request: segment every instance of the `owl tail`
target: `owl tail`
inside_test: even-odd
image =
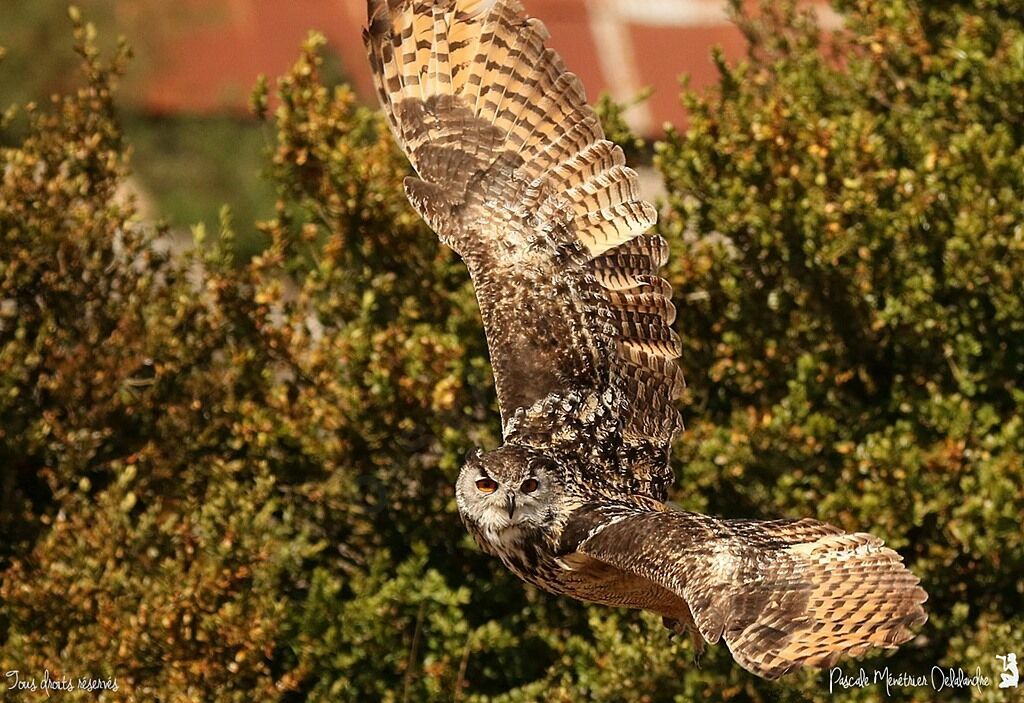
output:
[[[914,637],[912,630],[927,621],[922,605],[928,598],[915,576],[902,565],[900,556],[871,535],[837,533],[785,547],[776,559],[767,561],[761,584],[732,599],[733,612],[722,635],[739,665],[763,677],[774,679],[800,666],[831,667],[841,655],[859,656],[872,648],[894,648]]]

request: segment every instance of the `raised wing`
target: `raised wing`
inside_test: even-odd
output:
[[[724,638],[738,663],[748,670],[765,678],[776,678],[802,665],[831,666],[842,653],[856,656],[873,647],[892,649],[913,637],[911,630],[927,620],[921,604],[928,599],[917,578],[902,565],[900,556],[875,537],[864,533],[850,534],[815,520],[725,520],[678,510],[646,511],[631,505],[592,503],[577,510],[563,532],[560,549],[567,563],[583,569],[591,559],[645,579],[685,599],[702,638],[713,644]]]
[[[420,176],[406,180],[409,199],[442,239],[465,259],[475,285],[489,346],[506,440],[546,407],[557,405],[580,418],[579,427],[602,422],[631,470],[610,482],[663,500],[669,483],[668,448],[681,423],[673,402],[682,391],[683,381],[675,361],[680,342],[671,328],[675,315],[668,284],[656,274],[668,256],[662,238],[642,235],[656,220],[656,209],[639,199],[637,174],[625,166],[622,150],[607,141],[578,79],[544,43],[548,35],[542,23],[526,16],[517,0],[369,0],[369,25],[364,36],[382,103],[393,131]]]

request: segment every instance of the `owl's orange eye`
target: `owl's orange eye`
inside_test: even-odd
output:
[[[521,486],[522,492],[527,494],[531,493],[535,491],[539,488],[539,481],[534,478],[530,478],[523,482]]]
[[[489,478],[482,478],[476,481],[476,485],[480,491],[486,494],[490,494],[496,491],[499,485],[493,480]]]

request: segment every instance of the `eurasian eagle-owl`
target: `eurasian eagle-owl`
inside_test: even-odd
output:
[[[670,444],[682,425],[674,403],[683,388],[670,287],[657,273],[668,257],[664,239],[644,233],[656,222],[656,209],[639,198],[637,174],[626,166],[622,150],[606,140],[579,80],[545,44],[548,35],[542,23],[526,16],[518,0],[369,0],[365,40],[382,104],[394,134],[420,177],[405,179],[407,196],[424,219],[466,262],[477,293],[493,367],[503,427],[504,446],[469,459],[455,486],[460,515],[480,546],[523,579],[547,591],[597,603],[644,609],[661,615],[669,628],[690,633],[698,647],[724,639],[740,666],[771,679],[802,665],[829,666],[841,655],[902,644],[924,620],[925,593],[895,553],[870,534],[850,534],[815,520],[725,520],[668,507]]]

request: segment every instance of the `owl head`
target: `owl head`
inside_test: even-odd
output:
[[[477,451],[471,455],[461,470],[456,486],[457,503],[463,519],[485,531],[500,532],[511,527],[540,527],[553,518],[553,509],[562,494],[562,476],[556,464],[542,452],[526,447],[508,445],[488,452]]]

